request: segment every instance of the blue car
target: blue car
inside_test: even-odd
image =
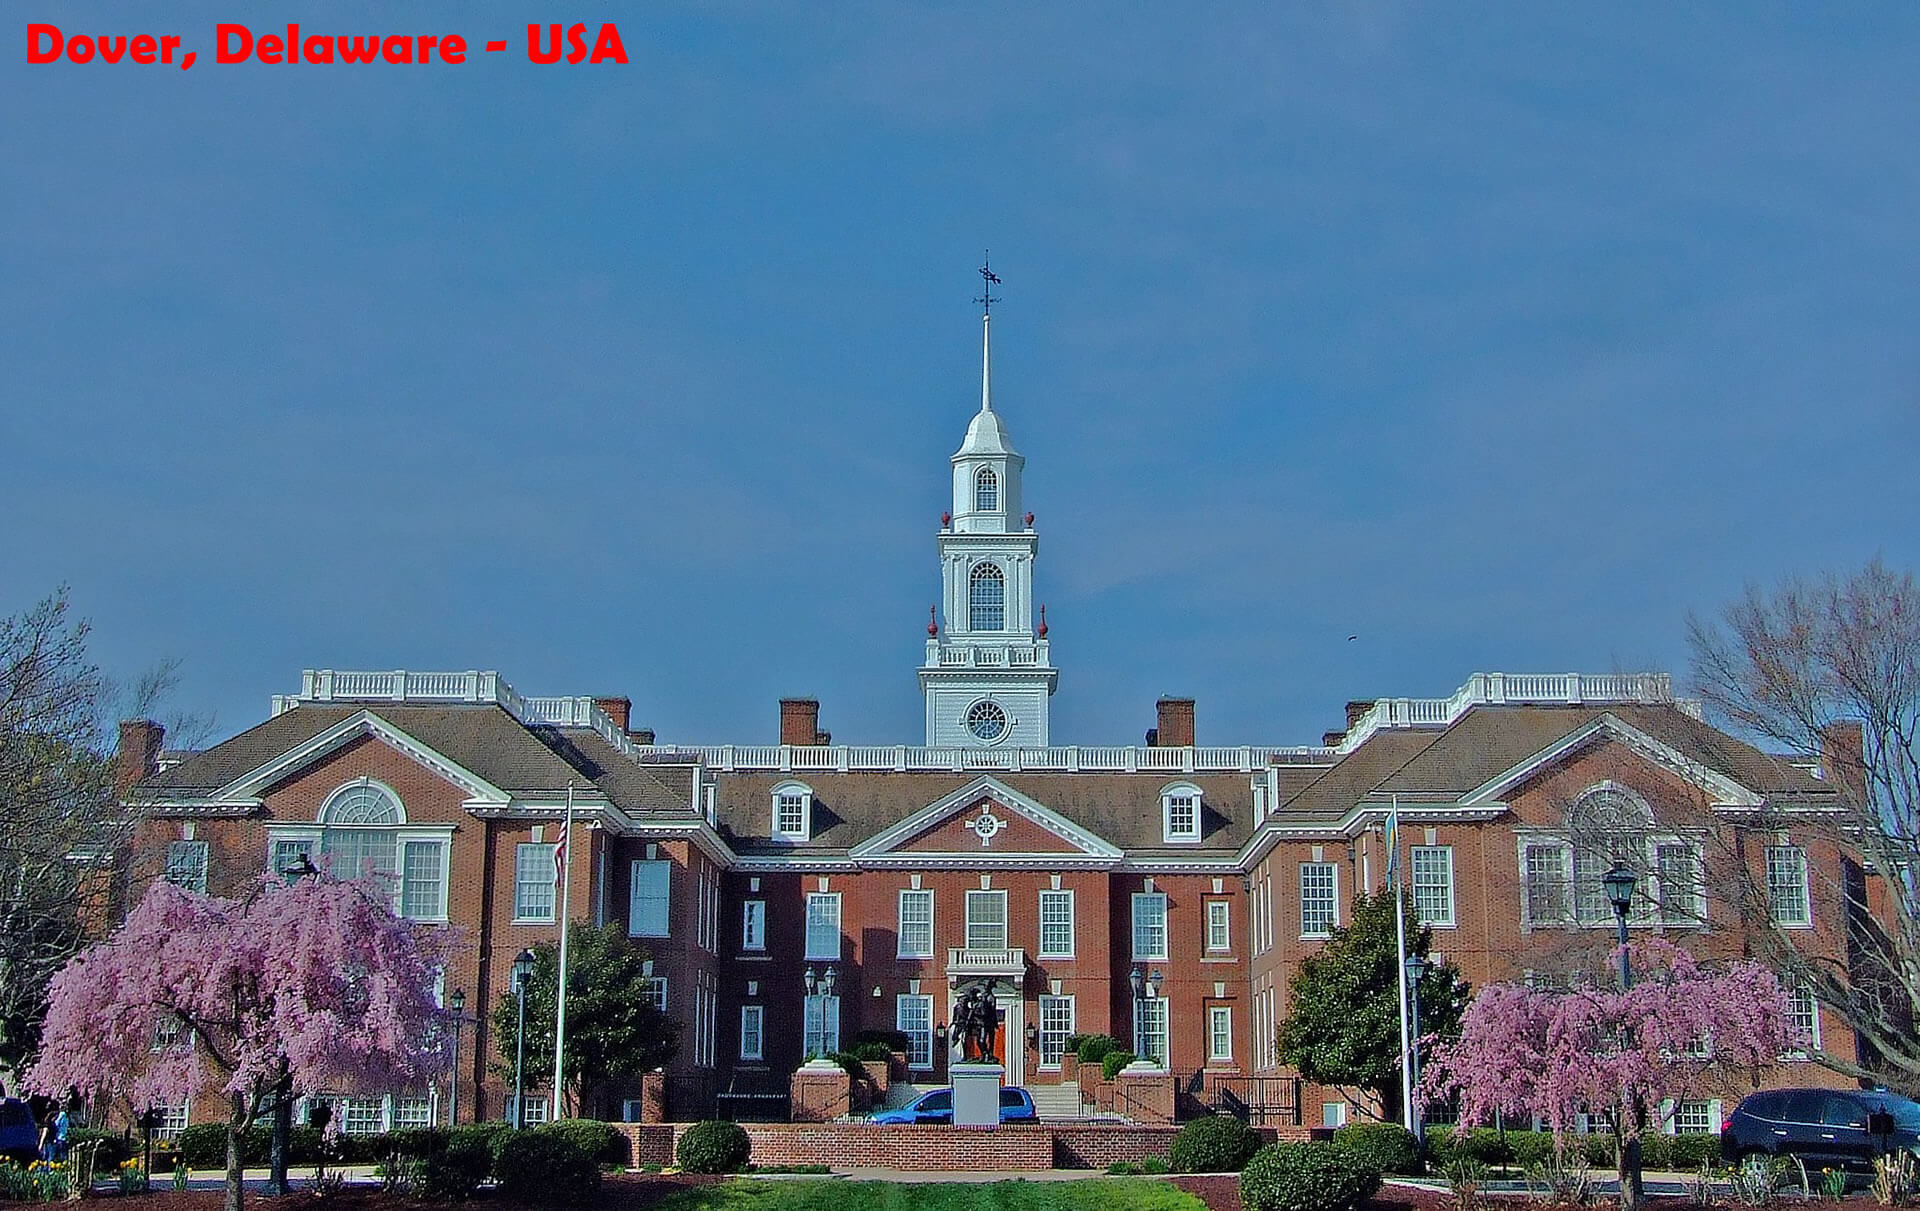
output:
[[[906,1106],[874,1113],[870,1121],[876,1124],[904,1124],[927,1123],[951,1124],[953,1120],[953,1101],[951,1087],[926,1091]],[[1037,1122],[1037,1111],[1028,1091],[1020,1087],[1003,1087],[1000,1092],[1000,1123]]]
[[[0,1158],[13,1160],[25,1166],[39,1158],[39,1146],[40,1128],[34,1121],[31,1110],[26,1103],[18,1099],[8,1098],[0,1100]]]

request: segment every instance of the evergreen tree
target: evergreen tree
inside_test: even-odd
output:
[[[1402,1110],[1398,965],[1393,897],[1386,891],[1376,894],[1358,893],[1352,901],[1347,924],[1336,928],[1318,951],[1301,962],[1290,983],[1288,1013],[1276,1036],[1280,1058],[1309,1082],[1358,1089],[1376,1096],[1384,1120],[1398,1120]],[[1421,1036],[1456,1037],[1471,989],[1452,966],[1430,965],[1419,985]],[[1403,904],[1408,955],[1431,956],[1432,930],[1420,924],[1409,897]]]

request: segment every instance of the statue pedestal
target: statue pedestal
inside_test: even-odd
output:
[[[1005,1070],[1001,1064],[958,1062],[949,1066],[953,1094],[954,1126],[999,1126],[999,1097]]]

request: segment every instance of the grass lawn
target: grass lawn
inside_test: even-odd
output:
[[[743,1180],[683,1190],[656,1204],[654,1211],[1204,1211],[1205,1203],[1167,1183],[1121,1179],[1092,1179],[1066,1182],[920,1183],[786,1180],[774,1182]]]

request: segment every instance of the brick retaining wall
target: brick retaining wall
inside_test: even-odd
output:
[[[836,1168],[869,1167],[907,1171],[1036,1170],[1083,1167],[1098,1170],[1120,1161],[1137,1163],[1149,1155],[1166,1155],[1179,1128],[1170,1125],[1084,1124],[1009,1125],[996,1128],[958,1128],[941,1125],[878,1126],[860,1122],[741,1124],[752,1142],[751,1162],[762,1165],[830,1165]],[[679,1137],[693,1124],[613,1123],[631,1139],[635,1165],[672,1166]],[[1263,1139],[1306,1139],[1321,1133],[1307,1128],[1256,1128]]]

